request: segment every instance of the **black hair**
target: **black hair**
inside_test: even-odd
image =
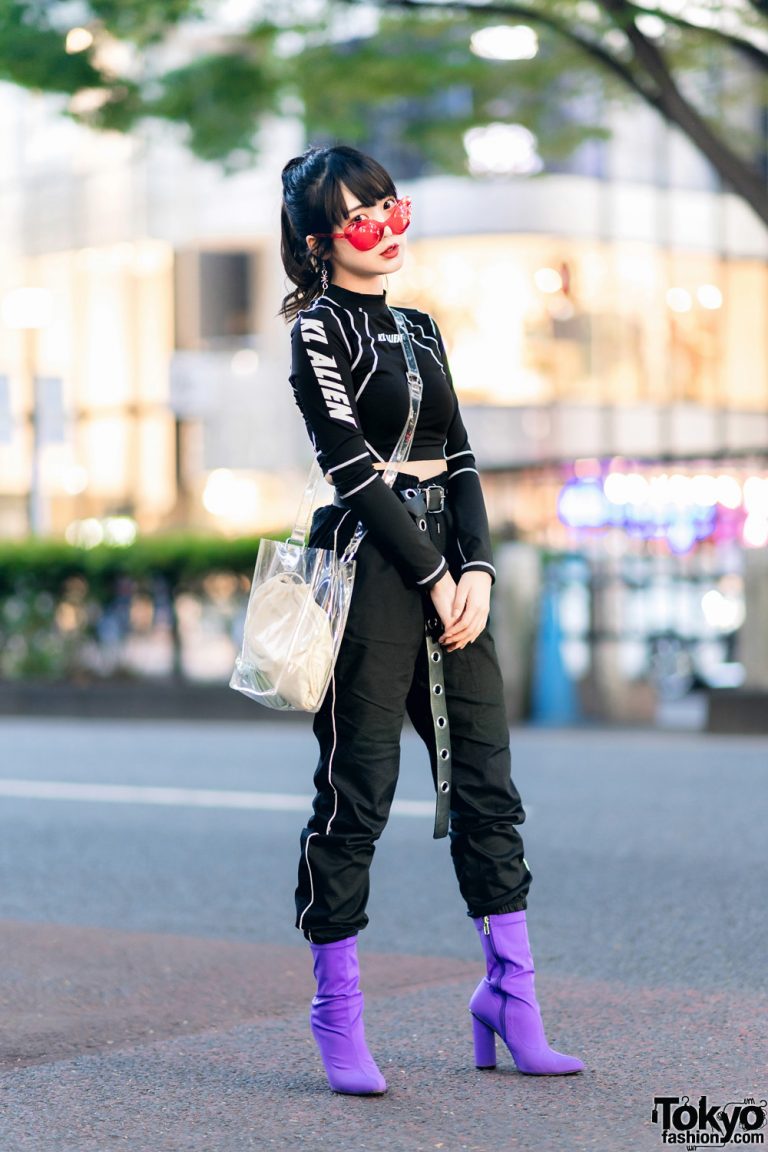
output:
[[[281,255],[286,274],[295,287],[283,300],[279,313],[289,320],[293,319],[298,311],[320,295],[323,263],[328,263],[332,244],[329,238],[319,239],[314,253],[308,248],[307,236],[341,230],[346,213],[342,184],[365,206],[372,206],[379,200],[396,195],[395,185],[390,175],[378,162],[349,146],[338,145],[331,147],[311,147],[304,154],[289,161],[282,171],[283,199],[281,214]]]

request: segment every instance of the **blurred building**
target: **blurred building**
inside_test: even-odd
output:
[[[64,419],[38,420],[39,530],[62,534],[76,521],[127,513],[146,532],[176,524],[243,531],[285,522],[272,474],[298,464],[300,436],[285,385],[286,350],[282,323],[275,318],[282,291],[277,232],[281,163],[300,143],[296,129],[274,127],[258,171],[226,179],[218,169],[190,160],[172,130],[160,130],[140,138],[91,134],[59,115],[59,101],[0,85],[0,152],[5,176],[0,193],[0,295],[4,303],[0,342],[0,534],[19,537],[29,529],[33,446],[33,376],[49,381],[47,394]],[[44,306],[16,290],[30,286],[45,294]]]
[[[612,141],[580,150],[568,172],[487,184],[447,179],[425,181],[415,191],[419,233],[398,289],[435,314],[447,339],[454,375],[479,455],[492,521],[499,535],[536,543],[554,558],[548,580],[555,588],[564,662],[583,688],[587,706],[618,717],[647,719],[661,697],[671,703],[697,687],[768,686],[768,649],[761,611],[768,574],[768,233],[748,207],[720,190],[717,179],[690,144],[649,112],[639,111],[630,122],[617,123]]]
[[[643,679],[652,663],[695,680],[703,668],[727,682],[736,661],[730,642],[744,615],[745,554],[768,545],[768,234],[749,208],[721,190],[711,170],[687,142],[648,111],[617,121],[613,140],[584,147],[561,172],[491,179],[421,176],[403,166],[401,186],[415,200],[408,266],[391,285],[391,302],[414,303],[434,313],[443,331],[484,480],[496,534],[575,556],[558,574],[566,652],[574,675],[587,676],[602,644],[602,692]],[[264,135],[261,163],[254,171],[227,176],[187,155],[175,129],[155,125],[136,137],[93,135],[58,115],[59,101],[0,85],[0,219],[2,326],[0,333],[0,535],[13,538],[33,528],[88,542],[109,534],[110,517],[128,517],[145,533],[175,527],[253,533],[289,524],[310,453],[288,384],[288,340],[277,311],[285,288],[279,258],[279,168],[304,145],[296,123],[275,123]]]

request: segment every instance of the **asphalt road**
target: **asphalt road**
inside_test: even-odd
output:
[[[528,919],[537,965],[537,985],[551,1042],[584,1058],[587,1072],[564,1080],[520,1076],[505,1052],[494,1074],[474,1070],[466,1002],[482,972],[478,941],[456,891],[446,842],[431,840],[431,795],[427,762],[416,737],[406,732],[398,804],[374,860],[371,924],[360,940],[369,1044],[391,1084],[387,1097],[372,1101],[331,1095],[306,1025],[312,985],[308,950],[292,924],[298,834],[307,810],[315,755],[311,731],[303,719],[293,724],[200,724],[1,720],[0,745],[0,1152],[188,1152],[227,1152],[279,1148],[355,1150],[629,1150],[663,1148],[659,1126],[650,1122],[655,1095],[707,1097],[712,1105],[768,1093],[766,857],[768,741],[632,732],[512,732],[513,773],[526,803],[525,852],[534,877]]]

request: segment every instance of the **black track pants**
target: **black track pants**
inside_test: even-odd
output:
[[[366,907],[369,891],[369,869],[375,845],[387,822],[399,772],[401,734],[405,711],[428,748],[434,777],[435,763],[425,639],[425,592],[410,586],[367,535],[357,553],[357,568],[352,603],[331,686],[313,724],[320,751],[314,782],[316,791],[312,815],[301,836],[301,854],[296,895],[297,925],[313,943],[326,943],[352,935],[367,925]],[[443,665],[452,748],[450,850],[460,889],[472,917],[525,908],[531,876],[523,857],[523,843],[517,828],[526,816],[510,775],[509,733],[503,699],[502,681],[492,637],[487,628],[475,642],[460,650],[444,653]],[[343,548],[354,528],[352,513],[329,505],[315,514],[309,543],[314,546]],[[443,513],[426,515],[431,538],[447,558],[457,581],[461,571],[448,503]],[[417,485],[414,477],[399,475],[395,488]]]

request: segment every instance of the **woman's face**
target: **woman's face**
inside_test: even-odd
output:
[[[381,240],[375,247],[367,251],[359,251],[345,238],[332,240],[331,260],[333,267],[333,281],[341,286],[365,285],[371,291],[371,280],[398,270],[403,264],[406,242],[405,233],[395,235],[387,224],[384,230]],[[346,213],[344,219],[339,222],[339,232],[351,222],[366,218],[385,222],[398,198],[391,196],[378,200],[374,206],[362,206],[358,198],[342,185]]]

